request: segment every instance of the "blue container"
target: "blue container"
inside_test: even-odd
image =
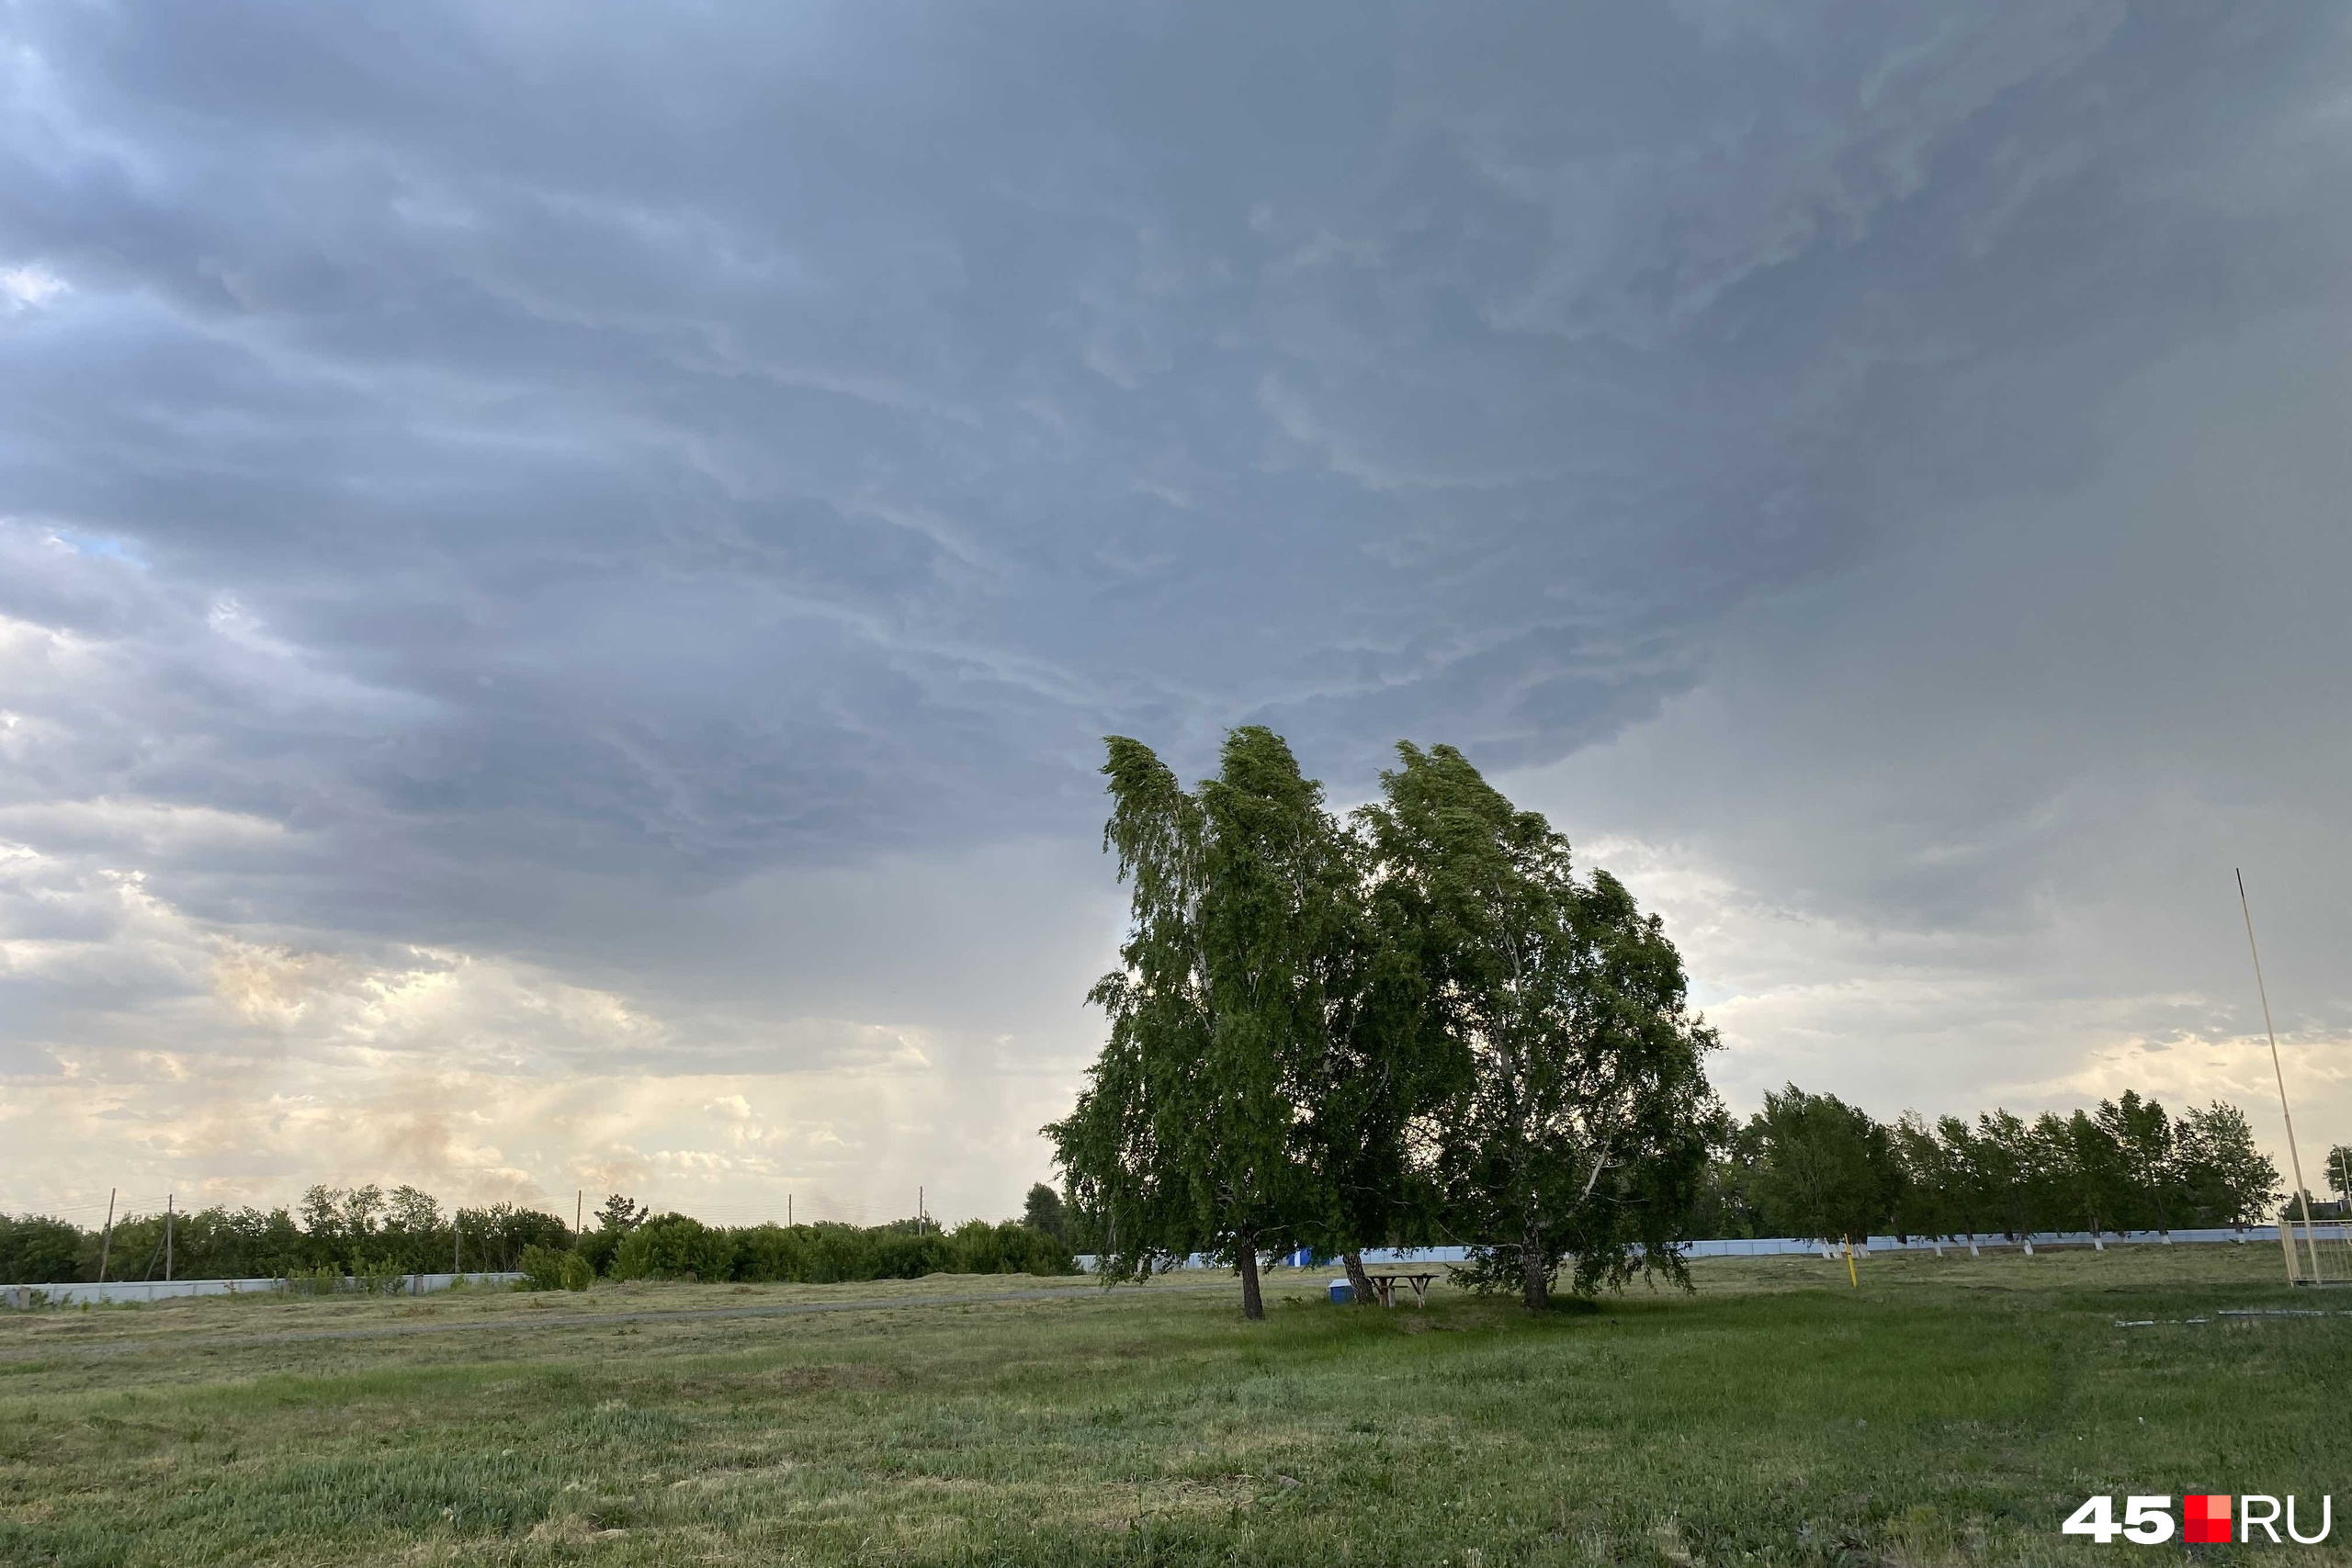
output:
[[[1329,1284],[1329,1299],[1333,1304],[1352,1304],[1355,1298],[1353,1287],[1350,1281],[1344,1278],[1330,1280]]]

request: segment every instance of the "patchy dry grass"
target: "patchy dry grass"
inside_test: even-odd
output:
[[[2273,1249],[2205,1247],[2068,1255],[1868,1258],[1854,1290],[1839,1266],[1793,1258],[1702,1264],[1696,1297],[1645,1293],[1533,1321],[1507,1303],[1441,1292],[1428,1314],[1329,1307],[1317,1276],[1275,1276],[1270,1321],[1242,1324],[1231,1289],[1182,1279],[1138,1292],[1000,1279],[822,1287],[635,1286],[553,1298],[488,1294],[415,1301],[198,1301],[0,1319],[0,1562],[12,1564],[406,1563],[1450,1563],[2004,1562],[2169,1559],[2178,1549],[2098,1548],[2057,1536],[2056,1524],[2088,1492],[2335,1491],[2352,1450],[2341,1408],[2352,1369],[2352,1317],[2221,1319],[2222,1306],[2352,1307],[2352,1293],[2289,1296]]]

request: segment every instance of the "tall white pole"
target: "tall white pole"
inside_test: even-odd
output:
[[[98,1282],[105,1283],[110,1252],[111,1228],[118,1190],[110,1188],[109,1201],[105,1230],[102,1236],[102,1247]]]
[[[2322,1278],[2309,1207],[2308,1193],[2303,1178],[2278,1054],[2254,932],[2241,869],[2235,873],[2241,896],[2242,909],[2257,984],[2290,1156],[2290,1164],[2302,1216],[2305,1246],[2309,1254],[2312,1282],[2316,1285]],[[2281,1224],[2288,1224],[2282,1214]]]

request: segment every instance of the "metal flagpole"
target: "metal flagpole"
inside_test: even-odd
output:
[[[2302,1215],[2305,1246],[2310,1257],[2312,1282],[2316,1285],[2323,1280],[2309,1208],[2309,1195],[2303,1178],[2278,1054],[2254,932],[2241,869],[2235,873],[2241,896],[2242,909],[2257,984],[2290,1156],[2290,1163]],[[2290,1224],[2282,1213],[2281,1224]]]

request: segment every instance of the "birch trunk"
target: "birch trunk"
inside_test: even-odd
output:
[[[1264,1312],[1254,1236],[1244,1235],[1237,1245],[1237,1259],[1241,1278],[1245,1318],[1253,1321],[1263,1320]]]
[[[1540,1312],[1548,1308],[1550,1293],[1548,1270],[1544,1267],[1542,1229],[1539,1222],[1531,1215],[1525,1224],[1521,1249],[1523,1300],[1528,1310]]]

